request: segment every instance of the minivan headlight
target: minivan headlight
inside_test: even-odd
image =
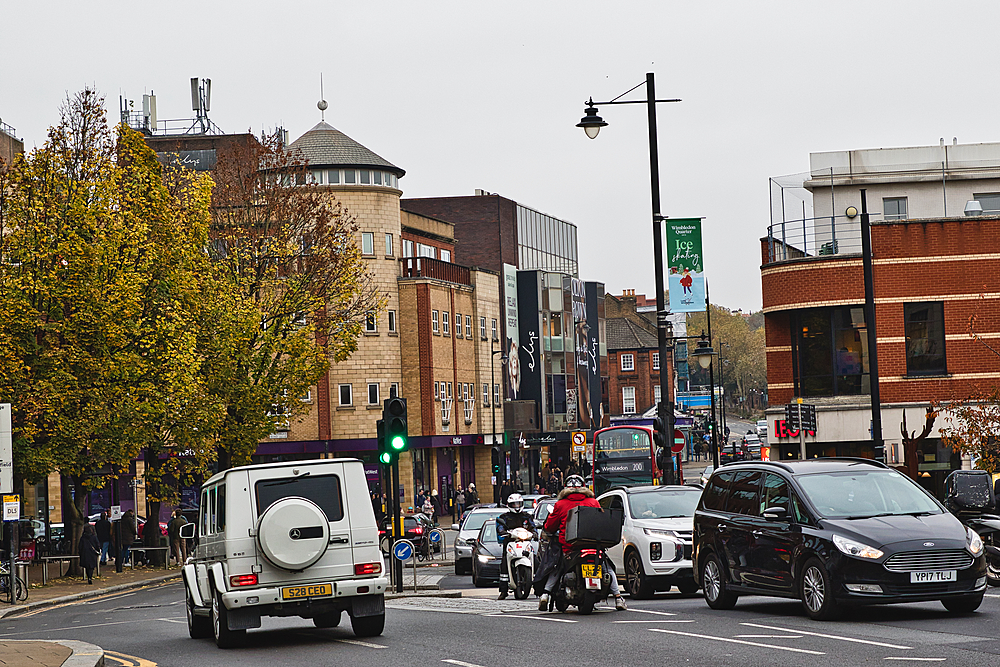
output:
[[[967,548],[973,556],[978,557],[983,552],[984,546],[983,542],[979,535],[973,530],[967,527]]]
[[[877,559],[883,556],[883,552],[875,548],[862,543],[857,542],[835,534],[833,534],[833,541],[836,547],[843,553],[850,556],[869,559]]]
[[[463,547],[468,545],[467,541],[464,539],[460,538],[456,538],[455,543],[454,541],[454,546],[459,547]]]

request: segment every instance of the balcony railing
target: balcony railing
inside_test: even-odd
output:
[[[470,268],[426,257],[407,257],[400,259],[401,277],[406,278],[431,278],[464,285],[471,285]]]
[[[853,220],[842,217],[825,217],[777,222],[769,226],[767,239],[768,257],[769,262],[775,262],[798,258],[861,253],[861,234],[860,217]]]

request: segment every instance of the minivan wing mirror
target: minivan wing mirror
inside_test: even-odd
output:
[[[786,520],[788,517],[788,512],[786,508],[778,506],[770,507],[763,510],[762,515],[765,519],[780,520]]]
[[[179,531],[179,536],[183,539],[193,539],[195,536],[196,524],[192,522],[193,523],[188,523],[181,527]]]

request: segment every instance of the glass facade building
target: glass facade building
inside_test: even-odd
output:
[[[575,277],[579,276],[577,240],[577,226],[518,204],[516,208],[518,248],[518,268],[522,270],[537,270],[564,273]]]

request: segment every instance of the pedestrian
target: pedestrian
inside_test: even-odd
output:
[[[161,527],[158,521],[150,518],[143,524],[141,532],[141,539],[143,547],[159,547],[161,543],[162,532]],[[143,565],[147,565],[158,564],[159,554],[162,552],[154,551],[144,551],[141,561]],[[165,562],[169,559],[169,554],[163,554]]]
[[[464,510],[466,499],[465,492],[460,486],[455,497],[455,501],[457,508],[457,513],[459,520],[464,512]]]
[[[468,506],[480,504],[480,500],[474,483],[470,483],[468,488],[467,497],[467,502]]]
[[[135,514],[133,508],[126,511],[121,520],[121,530],[122,542],[119,546],[119,556],[117,560],[124,566],[128,559],[130,552],[130,548],[137,538],[137,532]]]
[[[107,512],[101,512],[100,517],[96,523],[95,528],[97,538],[101,546],[100,560],[100,564],[103,565],[107,563],[108,552],[112,541],[112,525],[108,518]]]
[[[695,440],[694,445],[694,450],[695,456],[697,461],[701,461],[702,449],[701,441]]]
[[[425,496],[422,504],[420,507],[420,511],[426,516],[433,521],[434,513],[434,509],[432,501],[430,495]]]
[[[433,510],[433,514],[432,518],[435,524],[438,525],[438,519],[443,513],[443,508],[441,504],[441,499],[436,488],[431,491],[430,498]]]
[[[168,524],[168,536],[172,553],[178,565],[183,564],[186,559],[186,545],[180,535],[180,529],[188,523],[180,509],[174,511],[172,519]]]
[[[420,487],[417,495],[415,498],[415,506],[419,508],[423,506],[426,496],[423,487]]]
[[[89,585],[93,583],[93,574],[94,570],[98,565],[101,549],[96,532],[94,527],[88,523],[84,526],[84,530],[79,543],[78,554],[81,565],[85,571]]]

